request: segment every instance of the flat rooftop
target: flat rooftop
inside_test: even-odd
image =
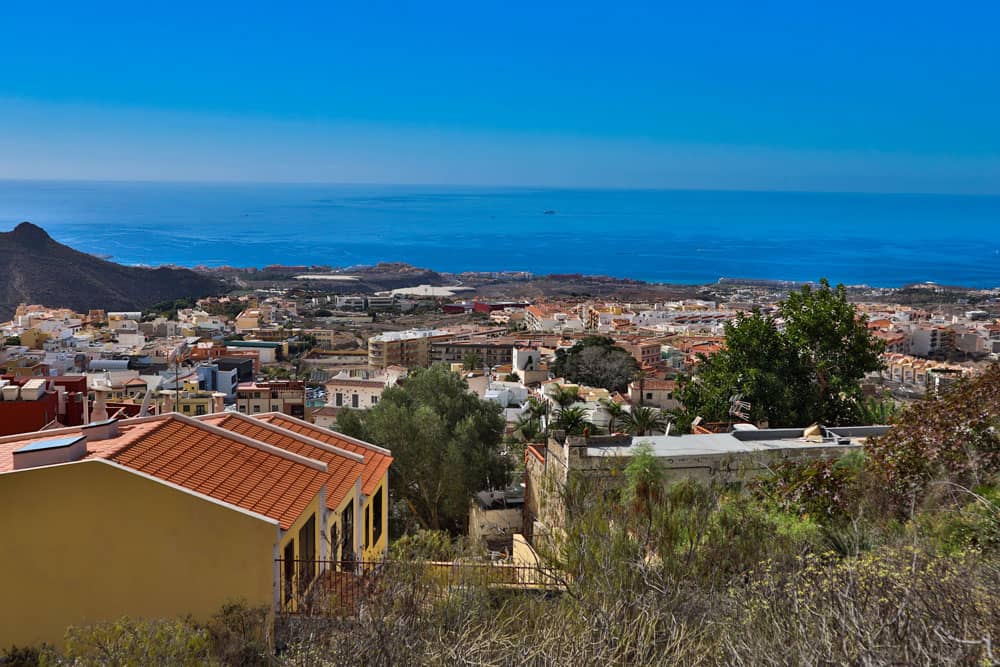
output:
[[[630,445],[595,445],[586,447],[586,455],[592,457],[630,457],[639,444],[649,444],[655,456],[660,457],[721,455],[786,450],[803,450],[836,447],[855,447],[863,445],[867,438],[877,436],[888,430],[888,426],[854,427],[822,427],[823,436],[805,437],[802,429],[769,429],[738,431],[720,434],[688,434],[677,436],[633,436]]]

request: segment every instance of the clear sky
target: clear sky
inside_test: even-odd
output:
[[[958,2],[648,2],[579,0],[565,3],[479,0],[395,2],[87,2],[5,2],[0,65],[0,178],[293,181],[994,193],[1000,195],[1000,1]]]

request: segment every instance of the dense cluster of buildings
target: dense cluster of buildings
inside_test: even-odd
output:
[[[509,489],[485,489],[470,501],[469,534],[516,561],[532,557],[532,546],[564,525],[566,508],[545,490],[576,475],[608,477],[644,443],[662,461],[668,477],[740,482],[784,460],[836,455],[862,445],[881,428],[769,429],[744,424],[729,432],[672,433],[664,422],[640,436],[623,434],[622,421],[638,407],[676,410],[678,377],[725,347],[725,324],[753,306],[774,313],[774,302],[687,300],[647,303],[583,300],[468,300],[417,291],[393,295],[303,295],[292,291],[208,300],[169,313],[75,311],[24,304],[0,328],[0,500],[0,528],[9,538],[0,566],[15,573],[7,594],[20,602],[0,610],[0,644],[58,642],[66,626],[121,616],[208,615],[232,598],[287,611],[313,582],[338,576],[353,563],[383,558],[388,544],[390,451],[336,433],[337,417],[345,410],[369,410],[417,369],[443,363],[464,376],[470,391],[500,406],[511,434],[529,419],[538,419],[550,435],[526,448],[523,478]],[[871,332],[885,342],[884,368],[867,381],[905,401],[942,388],[1000,356],[1000,324],[991,311],[935,312],[888,304],[861,304]],[[639,372],[621,391],[575,384],[554,374],[556,357],[592,335],[605,336],[632,357]],[[561,432],[553,415],[572,407],[599,434]],[[433,313],[409,327],[398,324],[394,315],[430,302]]]

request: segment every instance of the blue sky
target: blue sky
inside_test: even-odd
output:
[[[310,181],[633,187],[1000,193],[1000,4],[992,0],[948,6],[942,3],[669,2],[426,2],[213,3],[10,3],[2,9],[4,40],[0,79],[0,178]]]

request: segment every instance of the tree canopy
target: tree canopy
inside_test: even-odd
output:
[[[510,471],[510,460],[502,454],[500,447],[505,425],[501,407],[496,403],[482,400],[470,392],[464,379],[443,365],[435,365],[428,369],[414,369],[403,383],[386,390],[375,407],[366,411],[345,411],[337,421],[343,433],[391,449],[394,459],[390,480],[394,497],[405,501],[419,523],[425,528],[458,531],[464,526],[470,499],[475,492],[490,487],[501,487],[507,484]]]
[[[695,377],[681,378],[679,397],[689,418],[699,416],[709,420],[729,419],[730,398],[739,393],[750,404],[749,417],[754,422],[767,421],[770,426],[803,426],[817,422],[835,425],[857,421],[862,399],[860,382],[865,375],[881,367],[882,343],[868,332],[865,320],[848,301],[842,284],[833,289],[824,278],[816,289],[808,285],[781,302],[776,316],[765,315],[758,310],[740,316],[725,325],[726,347],[709,358],[702,357]]]
[[[553,370],[555,375],[576,383],[596,387],[602,387],[612,391],[626,392],[629,383],[638,369],[638,365],[633,357],[625,350],[615,345],[611,338],[600,336],[588,336],[577,343],[567,351],[562,349],[557,351]]]

